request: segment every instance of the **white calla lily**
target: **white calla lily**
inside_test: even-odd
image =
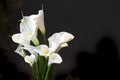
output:
[[[23,49],[23,46],[21,45],[19,45],[15,51],[17,53],[23,57],[27,56],[26,55],[26,54]]]
[[[44,18],[44,14],[43,10],[39,10],[38,14],[34,15],[31,15],[30,18],[34,20],[36,27],[38,27],[42,33],[43,34],[45,34],[46,30],[45,31]]]
[[[44,14],[43,10],[39,10],[39,17],[36,19],[38,20],[37,24],[42,33],[45,34],[46,30],[45,31],[44,19]]]
[[[24,61],[25,59],[25,62],[30,64],[32,66],[35,60],[35,55],[33,55],[27,56],[29,55],[25,56]]]
[[[27,39],[24,39],[24,38],[21,33],[17,33],[19,34],[13,34],[12,36],[12,40],[16,43],[18,43],[24,45],[29,45],[30,43],[31,42]]]
[[[48,64],[49,65],[55,63],[61,63],[62,61],[62,59],[60,55],[56,53],[51,52],[47,45],[39,45],[41,46],[36,46],[38,47],[33,50],[36,51],[38,54],[39,52],[40,57],[41,56],[49,57]],[[66,44],[65,45],[66,47]]]
[[[35,35],[36,31],[36,27],[35,23],[33,19],[27,16],[23,17],[23,19],[21,20],[20,27],[20,32],[25,36],[23,37],[27,38],[31,40],[36,34]]]
[[[67,32],[58,32],[60,33],[55,33],[50,37],[48,38],[49,44],[49,46],[52,52],[56,52],[58,48],[59,49],[63,47],[68,46],[67,42],[72,41],[70,40],[74,39],[74,36],[71,34]]]
[[[52,53],[49,57],[48,65],[55,63],[59,64],[63,61],[60,55],[56,53]]]
[[[37,31],[38,29],[35,22],[33,18],[31,18],[32,14],[31,16],[24,16],[22,20],[21,19],[20,27],[20,31],[24,38],[29,40],[33,41],[33,44],[34,42],[37,46],[39,43],[39,41],[37,39]]]
[[[15,51],[17,53],[23,57],[25,57],[25,54],[26,56],[24,49],[23,51],[23,46],[29,46],[30,44],[30,40],[24,38],[22,34],[20,33],[16,33],[18,34],[13,34],[12,36],[12,40],[16,43],[20,44],[19,45]]]
[[[31,15],[30,17],[34,19],[35,22],[37,27],[39,28],[43,35],[44,33],[45,35],[46,29],[45,31],[44,18],[44,14],[43,10],[39,10],[39,13],[36,15]]]
[[[50,51],[47,45],[39,45],[41,46],[37,46],[34,50],[35,51],[38,53],[39,53],[40,56],[45,56],[46,57],[50,55]]]

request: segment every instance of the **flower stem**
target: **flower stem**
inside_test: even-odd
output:
[[[47,80],[48,76],[51,66],[52,65],[48,65],[48,68],[45,76],[45,80]]]
[[[44,44],[46,44],[47,43],[46,38],[46,34],[44,32],[43,36],[44,40]]]

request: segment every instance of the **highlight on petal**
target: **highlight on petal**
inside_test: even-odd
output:
[[[16,34],[12,35],[12,40],[16,43],[18,43],[23,45],[27,45],[31,42],[28,40],[24,39],[21,33]]]
[[[61,44],[59,48],[58,47],[57,52],[61,49],[65,47],[68,47],[68,44],[66,43],[62,43],[64,44]]]
[[[15,51],[17,53],[23,57],[27,56],[26,55],[26,54],[23,49],[23,46],[21,45],[19,45]]]
[[[45,56],[46,57],[50,55],[49,51],[50,51],[47,45],[39,45],[41,46],[37,46],[34,50],[35,51],[38,53],[39,53],[40,56]]]
[[[62,63],[63,60],[62,59],[60,55],[56,53],[52,53],[49,57],[48,65],[55,63],[58,64]]]
[[[66,43],[62,43],[64,44],[61,44],[60,48],[68,47],[68,44]]]
[[[37,33],[37,29],[38,29],[36,26],[35,22],[31,17],[27,16],[23,17],[23,19],[21,20],[20,27],[20,31],[24,38],[31,40],[36,37]]]
[[[61,32],[59,33],[61,36],[61,40],[64,42],[62,43],[67,42],[68,42],[72,40],[73,38],[74,40],[74,36],[70,33],[66,32]]]
[[[24,61],[25,59],[25,62],[30,64],[32,66],[35,60],[35,55],[31,55],[29,56],[25,56]]]

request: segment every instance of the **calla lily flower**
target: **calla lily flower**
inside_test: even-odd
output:
[[[32,42],[37,45],[39,44],[39,41],[37,39],[37,31],[38,29],[35,22],[33,18],[30,17],[32,16],[24,16],[22,20],[21,19],[20,27],[20,31],[21,33],[14,34],[12,37],[12,40],[15,42],[23,45],[30,44],[30,41],[34,41]]]
[[[45,35],[46,29],[45,31],[44,18],[44,14],[43,10],[39,10],[38,14],[36,15],[31,15],[30,17],[34,19],[35,22],[37,27],[39,28],[43,35],[44,33]]]
[[[12,39],[15,43],[17,43],[21,45],[29,45],[30,43],[31,42],[27,39],[25,39],[21,33],[16,33],[18,34],[13,34]]]
[[[39,43],[37,39],[37,31],[38,29],[34,20],[31,16],[33,15],[30,16],[24,16],[22,20],[21,19],[20,27],[20,31],[23,36],[25,39],[33,41],[34,44],[38,45]]]
[[[44,15],[43,10],[39,10],[39,13],[37,15],[23,16],[23,19],[21,20],[20,27],[20,31],[22,35],[25,35],[23,36],[25,39],[32,40],[34,44],[38,45],[39,43],[38,39],[37,38],[37,33],[38,27],[44,36],[45,32],[47,31],[45,30],[44,21]]]
[[[26,54],[23,49],[23,46],[21,45],[19,45],[15,51],[17,53],[23,57],[27,56],[26,55]]]
[[[54,63],[59,64],[63,61],[60,55],[56,53],[52,53],[49,57],[48,65],[53,64]]]
[[[38,53],[39,53],[40,56],[43,56],[48,57],[50,55],[50,51],[47,45],[41,45],[37,46],[34,50],[35,51]]]
[[[51,53],[51,52],[48,46],[46,45],[39,45],[41,46],[36,46],[38,47],[33,50],[36,51],[38,54],[39,52],[40,57],[41,56],[49,57],[48,65],[52,64],[53,63],[61,63],[62,61],[62,60],[61,56],[57,53]]]
[[[64,48],[62,47],[67,47],[68,46],[67,42],[72,41],[70,40],[74,39],[74,36],[71,34],[67,32],[58,32],[60,33],[55,33],[50,37],[48,38],[50,50],[53,52],[55,52],[59,49]]]
[[[24,61],[25,59],[25,62],[30,64],[32,66],[35,60],[35,55],[33,55],[27,56],[29,55],[25,56]]]

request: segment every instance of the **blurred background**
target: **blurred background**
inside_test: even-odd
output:
[[[62,64],[58,65],[54,64],[53,74],[54,80],[86,80],[90,79],[95,80],[108,79],[119,80],[120,78],[119,74],[120,72],[120,1],[118,0],[65,0],[0,0],[0,80],[29,80],[32,78],[32,74],[30,66],[24,62],[23,58],[13,51],[17,48],[18,44],[14,43],[11,39],[12,34],[18,33],[19,31],[19,20],[22,20],[21,10],[25,16],[28,16],[32,14],[37,14],[38,10],[42,9],[41,5],[43,4],[44,6],[44,10],[45,24],[47,31],[47,38],[53,34],[53,33],[63,31],[67,31],[71,33],[75,36],[75,39],[69,43],[70,46],[61,50],[60,54],[64,60]]]

